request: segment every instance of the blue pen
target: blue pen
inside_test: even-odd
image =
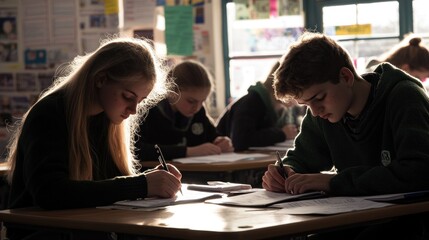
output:
[[[277,160],[275,164],[277,167],[279,172],[284,178],[285,180],[287,177],[287,175],[285,170],[284,167],[279,151],[276,152],[277,156]]]
[[[165,171],[169,172],[169,169],[165,159],[160,148],[156,143],[155,146],[154,146],[158,154],[158,159],[160,163]],[[180,192],[183,196],[183,193],[181,189],[180,188]]]

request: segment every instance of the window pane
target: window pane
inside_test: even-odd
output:
[[[413,19],[414,27],[414,32],[416,33],[425,34],[429,35],[429,16],[428,12],[429,6],[429,1],[427,0],[414,0],[413,3],[413,13],[414,21]]]
[[[336,36],[336,38],[367,37],[374,37],[397,36],[399,35],[399,6],[397,1],[390,1],[386,2],[360,4],[344,5],[323,7],[322,11],[323,17],[323,27],[325,33],[331,36]],[[341,26],[351,26],[356,24],[363,25],[368,25],[370,28],[368,33],[354,34],[352,30],[352,35],[339,31]],[[381,9],[382,9],[383,14],[379,14]]]
[[[268,18],[260,18],[248,19],[242,16],[248,9],[241,11],[237,9],[241,6],[234,3],[227,3],[227,23],[228,33],[229,57],[242,56],[269,55],[278,54],[286,49],[290,43],[296,40],[303,30],[304,22],[301,6],[301,1],[293,1],[289,0],[288,2],[296,2],[296,6],[293,11],[282,13],[279,3],[275,4],[277,11],[273,11],[272,5],[270,9],[270,14]],[[294,14],[292,15],[280,15],[282,14]],[[281,3],[286,1],[277,1]],[[269,3],[273,1],[266,1]]]
[[[229,50],[229,81],[231,101],[246,94],[248,87],[254,84],[258,81],[264,81],[273,65],[296,39],[301,35],[304,30],[304,17],[302,0],[260,0],[256,1],[238,0],[226,4],[227,18],[228,44]]]
[[[353,60],[358,73],[362,73],[366,72],[366,65],[370,59],[379,57],[383,53],[391,49],[395,45],[399,42],[399,39],[380,39],[376,40],[369,40],[347,41],[341,41],[340,44],[342,46],[348,51],[351,56]]]
[[[230,61],[230,89],[231,99],[229,99],[229,103],[230,102],[246,94],[248,87],[254,84],[258,81],[264,82],[275,62],[279,60],[278,58],[262,58],[260,59],[236,59]]]

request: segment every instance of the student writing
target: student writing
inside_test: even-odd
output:
[[[152,108],[140,126],[140,130],[138,134],[138,140],[135,145],[138,150],[139,159],[144,160],[154,160],[158,158],[154,145],[157,144],[161,147],[165,158],[169,160],[183,157],[219,154],[223,152],[232,152],[234,149],[232,145],[231,140],[227,137],[217,134],[213,121],[205,110],[204,103],[212,90],[212,82],[210,73],[203,64],[193,60],[187,60],[176,65],[169,71],[168,78],[173,80],[176,86],[175,92],[170,92],[168,97]]]
[[[173,197],[181,186],[181,174],[173,165],[169,166],[170,172],[154,168],[140,174],[137,160],[135,160],[132,143],[133,131],[139,122],[139,116],[160,99],[165,92],[164,78],[161,66],[149,43],[144,40],[132,38],[114,38],[104,41],[97,50],[84,56],[77,56],[63,73],[26,113],[11,140],[7,160],[12,167],[8,178],[11,188],[8,208],[18,208],[35,206],[47,209],[81,208],[108,205],[120,200],[142,198],[150,196]],[[37,239],[46,239],[40,235],[8,226],[9,239],[20,239],[26,235],[35,234]]]
[[[324,191],[332,195],[372,195],[415,191],[429,189],[429,131],[429,99],[420,81],[388,63],[382,63],[371,73],[358,75],[347,52],[337,42],[322,34],[306,32],[288,51],[275,74],[274,84],[277,98],[283,100],[294,99],[299,103],[308,106],[309,112],[304,118],[300,133],[295,140],[295,149],[289,150],[283,160],[288,177],[284,179],[279,173],[275,165],[271,164],[263,177],[263,187],[269,191],[284,192],[295,194],[311,191]],[[412,234],[421,234],[425,231],[415,217],[406,221],[392,222],[388,233],[382,238],[395,238],[413,239]],[[326,171],[334,169],[333,174],[322,174],[321,171]],[[350,235],[341,239],[348,239],[358,235]],[[397,228],[404,231],[398,233]],[[403,226],[395,228],[396,224]]]

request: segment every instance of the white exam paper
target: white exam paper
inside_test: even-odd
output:
[[[272,205],[272,207],[283,208],[278,212],[286,214],[319,214],[328,215],[368,209],[379,208],[394,205],[390,203],[384,203],[367,200],[361,197],[329,197],[327,198],[313,199],[307,200],[288,202]]]

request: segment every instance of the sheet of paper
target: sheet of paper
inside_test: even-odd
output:
[[[369,196],[364,197],[365,199],[373,201],[384,202],[398,202],[402,201],[407,202],[405,201],[412,202],[427,200],[429,197],[429,190],[421,190],[423,191],[406,192],[402,193],[390,194],[379,195]]]
[[[207,200],[204,202],[225,205],[241,206],[254,207],[265,207],[281,202],[306,198],[315,197],[321,197],[323,196],[321,192],[312,192],[301,194],[292,195],[285,193],[279,193],[267,191],[259,191],[255,192],[246,194],[216,199]]]
[[[394,205],[390,203],[385,203],[370,201],[360,197],[329,197],[327,198],[313,199],[307,200],[279,203],[271,206],[278,208],[283,208],[279,212],[286,214],[321,214],[325,215],[336,214],[347,212],[363,210],[368,209],[379,208]]]
[[[221,153],[223,154],[215,155],[211,155],[195,157],[179,158],[171,160],[174,162],[187,163],[208,163],[227,162],[233,162],[243,160],[253,160],[261,158],[265,158],[269,156],[268,154],[258,153]]]
[[[187,189],[187,185],[183,183],[182,188],[183,196],[179,191],[174,198],[149,198],[134,200],[129,200],[119,201],[115,203],[115,205],[124,206],[134,207],[139,208],[150,208],[167,206],[171,205],[188,203],[195,202],[202,202],[207,199],[215,198],[219,198],[225,195],[221,193],[210,192],[196,191]]]
[[[250,147],[249,150],[254,150],[271,151],[280,151],[285,152],[291,148],[295,147],[294,146],[294,140],[286,140],[286,141],[278,143],[275,144],[275,145],[260,147]]]

